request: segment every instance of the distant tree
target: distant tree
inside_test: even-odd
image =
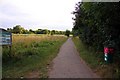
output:
[[[34,32],[37,34],[50,34],[50,30],[44,29],[39,29]]]
[[[68,30],[66,30],[65,34],[68,38],[71,32]]]
[[[35,31],[31,29],[29,31],[30,34],[35,34]]]
[[[51,31],[49,29],[47,34],[51,34]]]
[[[66,31],[59,31],[59,34],[63,35],[65,32]]]
[[[42,34],[41,30],[42,32],[42,29],[39,29],[34,32],[37,34]]]
[[[28,30],[24,30],[23,33],[24,34],[29,34],[29,31]]]
[[[54,35],[55,34],[55,30],[52,30],[51,33],[51,35]]]
[[[22,25],[15,25],[17,26],[13,27],[13,33],[18,34],[22,34],[23,33],[25,29],[22,27],[20,26]]]
[[[43,35],[44,34],[48,34],[48,30],[46,29],[45,29],[41,31]]]
[[[7,28],[7,32],[8,31],[12,33],[13,31],[13,29],[11,28]]]
[[[59,34],[62,34],[62,31],[59,31]]]
[[[55,34],[59,34],[59,31],[55,31]]]

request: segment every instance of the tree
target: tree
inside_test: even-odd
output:
[[[41,33],[42,29],[39,29],[34,32],[37,34],[43,34]]]
[[[49,30],[48,29],[47,34],[51,34],[51,31]]]
[[[29,34],[29,31],[28,30],[24,30],[23,33],[24,34]]]
[[[51,35],[54,35],[55,34],[55,30],[52,30],[51,33]]]
[[[66,30],[65,34],[68,38],[70,34],[70,31],[68,30]]]
[[[8,31],[12,33],[13,31],[13,29],[11,28],[7,28],[7,32]]]
[[[31,29],[29,29],[29,33],[31,34],[35,34],[35,31]]]
[[[48,34],[48,30],[46,29],[40,31],[42,32],[40,33],[44,34]]]
[[[74,35],[78,34],[83,43],[87,45],[87,46],[91,46],[95,48],[97,50],[102,51],[105,45],[106,46],[113,46],[115,48],[116,52],[120,57],[120,45],[119,47],[120,43],[120,26],[119,28],[120,24],[120,7],[119,3],[107,3],[97,2],[91,3],[79,2],[76,6],[75,11],[72,13],[76,16],[75,17],[74,19],[73,17],[74,23],[73,31]]]
[[[22,27],[20,26],[22,25],[15,25],[17,26],[13,27],[13,33],[18,34],[22,34],[23,33],[25,29]]]

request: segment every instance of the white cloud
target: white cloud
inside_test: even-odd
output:
[[[61,30],[71,29],[73,27],[72,24],[72,15],[71,13],[74,9],[75,3],[76,3],[80,0],[3,0],[1,1],[0,2],[0,16],[1,14],[0,19],[2,20],[1,23],[2,21],[2,26],[7,27],[18,24],[26,26],[26,28],[33,28],[35,29],[42,28],[42,26],[47,26],[43,28],[54,29],[60,29],[61,26]],[[35,26],[40,26],[38,27]]]

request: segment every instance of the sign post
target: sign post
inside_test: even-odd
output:
[[[5,30],[0,28],[0,32],[1,30],[0,35],[1,33],[0,38],[0,45],[7,45],[11,46],[12,44],[12,34],[9,32]]]
[[[9,46],[10,50],[9,55],[9,57],[11,53],[12,41],[12,33],[7,31],[4,29],[0,28],[0,46]]]
[[[10,52],[8,53],[9,57],[11,57],[11,53],[12,41],[12,34],[4,29],[0,28],[0,52],[1,50],[0,55],[0,60],[1,58],[0,62],[0,66],[1,64],[2,65],[2,46],[8,46],[10,48]],[[0,67],[0,74],[2,74],[2,66],[1,66]],[[0,75],[1,80],[2,78],[2,76]]]
[[[104,60],[108,63],[112,63],[113,61],[114,48],[112,47],[104,47]]]

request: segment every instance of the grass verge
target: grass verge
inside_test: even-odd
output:
[[[87,66],[90,66],[93,71],[94,72],[100,76],[100,77],[107,78],[120,78],[120,72],[119,67],[116,63],[108,64],[104,62],[104,56],[103,52],[100,52],[96,51],[93,49],[89,47],[89,48],[84,45],[78,37],[74,37],[76,38],[73,38],[73,42],[74,42],[77,49],[79,53],[81,58],[89,65]]]
[[[26,77],[26,75],[28,78],[31,76],[27,76],[29,73],[36,71],[38,72],[38,77],[41,78],[46,78],[48,76],[47,73],[48,69],[48,65],[50,64],[52,60],[57,54],[59,50],[59,49],[64,42],[65,42],[67,38],[63,36],[46,36],[48,37],[41,36],[45,38],[42,39],[40,35],[39,37],[37,34],[37,36],[33,35],[35,36],[30,36],[30,35],[26,37],[25,35],[21,36],[13,36],[13,42],[11,54],[11,57],[8,57],[9,49],[7,47],[3,47],[3,58],[2,73],[2,77],[5,78],[15,78]]]

